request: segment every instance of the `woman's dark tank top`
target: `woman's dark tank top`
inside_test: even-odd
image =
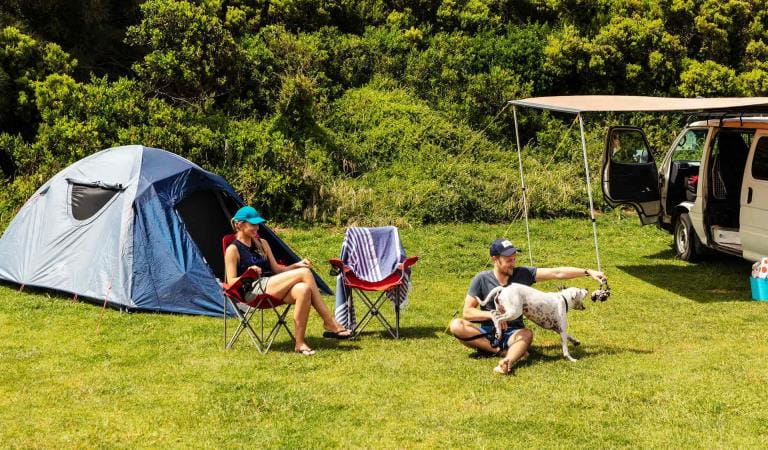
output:
[[[272,270],[266,257],[259,254],[254,246],[250,248],[246,245],[237,239],[232,242],[238,250],[239,254],[239,259],[237,267],[237,276],[241,276],[249,267],[254,265],[259,266],[262,270],[263,274]]]

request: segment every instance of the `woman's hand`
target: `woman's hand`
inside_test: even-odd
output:
[[[248,268],[254,270],[257,274],[257,276],[261,277],[262,273],[262,269],[258,266],[257,265],[253,265]]]
[[[310,260],[306,259],[302,259],[302,260],[292,265],[292,268],[311,268],[312,264]]]

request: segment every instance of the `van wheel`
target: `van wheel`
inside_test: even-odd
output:
[[[686,212],[678,216],[674,228],[674,245],[677,256],[682,260],[691,262],[698,260],[701,254],[701,244],[694,230],[689,216]]]

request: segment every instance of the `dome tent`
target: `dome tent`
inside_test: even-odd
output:
[[[133,145],[107,149],[76,162],[50,179],[24,205],[0,238],[0,279],[23,285],[54,289],[101,301],[123,308],[193,314],[222,315],[224,298],[216,278],[223,279],[222,236],[232,232],[228,220],[243,203],[231,186],[221,177],[206,171],[182,157],[162,150]],[[260,233],[270,244],[277,259],[291,264],[300,258],[267,227],[262,225]],[[315,276],[322,291],[330,293],[328,286]]]

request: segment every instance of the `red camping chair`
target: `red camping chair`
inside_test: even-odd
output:
[[[244,330],[248,332],[255,347],[264,355],[268,352],[280,329],[284,328],[292,340],[296,340],[287,325],[286,318],[291,306],[283,300],[263,292],[250,301],[246,300],[241,292],[243,281],[248,279],[255,280],[259,278],[255,271],[249,269],[234,283],[230,284],[224,283],[224,293],[226,300],[224,307],[224,338],[225,348],[232,348],[239,337]],[[239,324],[230,341],[227,343],[227,301],[235,312],[239,320]],[[263,312],[267,309],[272,310],[276,316],[277,322],[265,337],[264,330],[265,319]],[[236,237],[235,233],[222,237],[222,249],[224,254]],[[251,320],[257,311],[260,313],[260,332],[258,335],[251,325]],[[245,311],[240,309],[240,305],[245,305]],[[278,307],[285,305],[281,312]]]
[[[365,304],[368,310],[352,331],[355,337],[362,331],[375,316],[393,338],[397,339],[400,335],[400,305],[394,301],[395,324],[394,328],[382,313],[381,309],[384,302],[388,299],[387,294],[401,287],[405,282],[406,270],[418,261],[419,257],[409,257],[399,264],[394,272],[382,280],[375,282],[366,281],[358,277],[342,259],[329,259],[332,269],[332,274],[341,275],[346,290],[348,311],[351,310],[351,305],[353,298],[353,293],[357,293],[357,297]],[[368,293],[373,293],[370,297]],[[377,296],[372,299],[373,295]]]

